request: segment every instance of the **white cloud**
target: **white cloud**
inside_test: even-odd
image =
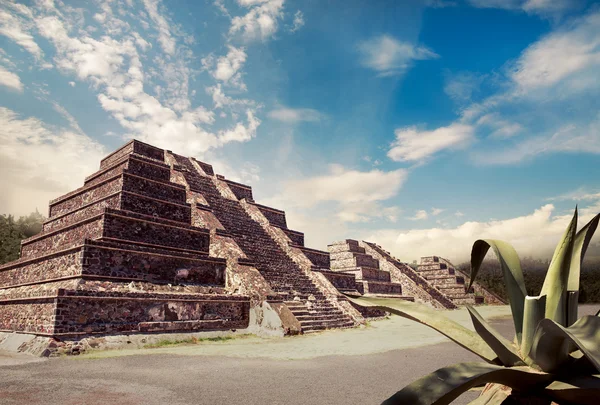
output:
[[[474,127],[458,123],[454,123],[449,126],[440,128],[430,131],[420,131],[415,127],[399,128],[395,130],[396,140],[391,144],[391,148],[387,154],[389,158],[395,161],[421,161],[442,150],[452,148],[459,148],[464,146],[472,140],[474,133]]]
[[[22,19],[12,14],[5,10],[0,9],[0,34],[6,36],[33,55],[37,60],[41,60],[43,56],[42,50],[29,33],[25,23]]]
[[[221,144],[225,144],[231,142],[245,142],[250,140],[256,136],[256,131],[261,122],[258,118],[256,118],[252,110],[248,109],[246,113],[247,119],[247,125],[243,125],[242,123],[237,123],[233,129],[228,130],[220,132],[218,139]]]
[[[453,214],[457,217],[463,217],[465,214],[460,211],[457,211]]]
[[[323,118],[323,114],[313,109],[309,109],[305,108],[295,109],[283,107],[280,107],[273,110],[268,113],[269,118],[291,124],[294,124],[303,121],[315,122],[319,121]]]
[[[155,23],[159,33],[158,41],[165,52],[169,55],[175,54],[176,42],[171,33],[171,29],[168,21],[159,11],[159,0],[143,0],[144,5],[148,14],[154,23]]]
[[[98,169],[98,161],[107,153],[102,146],[85,135],[60,128],[52,128],[35,118],[23,118],[10,109],[0,108],[0,167],[0,187],[3,191],[0,197],[0,212],[23,215],[38,209],[44,214],[48,201],[81,186],[85,177]]]
[[[189,83],[192,70],[188,65],[192,59],[186,47],[182,45],[179,52],[175,53],[175,37],[186,36],[171,27],[169,22],[159,11],[160,7],[158,1],[146,0],[147,11],[159,29],[158,43],[162,46],[154,51],[153,63],[145,70],[141,60],[148,61],[147,55],[140,53],[151,48],[151,44],[144,39],[127,25],[116,23],[117,19],[110,8],[110,3],[103,3],[105,18],[103,26],[120,26],[124,31],[117,36],[113,33],[93,38],[85,29],[67,22],[56,11],[41,15],[36,20],[40,33],[56,47],[55,61],[62,72],[76,74],[79,79],[91,82],[97,93],[98,100],[102,108],[113,116],[126,131],[125,138],[135,137],[160,147],[198,156],[212,148],[218,148],[229,142],[245,142],[254,137],[261,121],[255,116],[256,110],[249,101],[238,102],[221,94],[221,107],[245,106],[246,122],[234,122],[229,124],[230,129],[210,132],[207,128],[215,123],[216,114],[202,106],[192,107],[189,95]],[[235,75],[227,79],[224,66],[219,65],[217,71],[220,78],[231,81]],[[155,95],[149,94],[150,89],[155,90]],[[238,69],[232,61],[232,69]]]
[[[417,229],[405,231],[387,230],[376,231],[364,238],[376,242],[407,262],[425,256],[438,255],[451,260],[456,264],[469,260],[471,248],[475,240],[484,238],[505,240],[514,246],[521,258],[527,256],[542,258],[549,258],[570,220],[572,213],[554,214],[555,209],[553,205],[549,204],[541,207],[530,214],[518,217],[482,222],[466,222],[459,226],[447,229],[441,228]],[[592,218],[593,212],[582,210],[579,222],[580,227]],[[598,243],[597,236],[592,243]]]
[[[359,43],[358,48],[362,56],[362,64],[367,67],[379,72],[379,76],[389,76],[401,74],[408,68],[413,60],[439,59],[439,55],[427,48],[422,46],[416,46],[410,43],[401,41],[387,35],[382,35]]]
[[[243,47],[239,48],[229,45],[227,55],[219,57],[216,63],[216,68],[210,73],[214,78],[224,83],[238,88],[242,90],[246,90],[246,86],[241,79],[241,69],[246,60],[247,55]],[[203,59],[203,63],[205,68],[212,65],[212,58]]]
[[[426,211],[424,210],[418,210],[414,213],[416,214],[412,217],[407,218],[414,221],[420,220],[424,220],[428,218],[428,215]]]
[[[7,70],[4,67],[0,66],[0,86],[4,86],[19,92],[23,92],[23,85],[18,75]]]
[[[560,81],[568,81],[569,85],[577,90],[584,90],[591,85],[598,87],[597,73],[600,68],[600,12],[596,12],[583,17],[578,21],[546,36],[526,49],[517,61],[510,77],[523,93],[541,88],[545,88],[557,85]],[[576,80],[571,80],[574,74],[578,74]]]
[[[242,39],[247,42],[252,42],[261,40],[265,41],[273,37],[277,33],[279,20],[283,19],[283,6],[284,0],[238,0],[238,4],[251,9],[243,16],[237,16],[232,19],[231,26],[229,32],[231,36],[241,35]]]
[[[305,25],[304,15],[303,15],[302,11],[298,10],[294,15],[293,24],[291,28],[290,27],[290,32],[295,32],[297,31]]]
[[[490,137],[497,138],[509,138],[514,136],[520,133],[524,130],[520,124],[506,120],[501,117],[499,113],[490,113],[481,117],[476,123],[481,127],[486,127],[490,129]]]

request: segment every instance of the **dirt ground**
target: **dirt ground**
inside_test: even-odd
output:
[[[165,347],[156,349],[105,351],[75,357],[28,361],[0,354],[0,404],[8,404],[182,404],[284,404],[288,405],[365,403],[378,404],[408,383],[425,374],[455,362],[474,361],[478,358],[427,328],[396,316],[387,319],[371,322],[367,328],[331,331],[313,335],[273,339],[243,338],[222,342],[204,342],[193,345]],[[509,339],[514,334],[508,307],[485,307],[480,310]],[[470,327],[466,311],[450,311],[447,315]],[[467,404],[478,392],[471,392],[456,400],[456,404]],[[582,314],[595,313],[599,305],[582,307]]]

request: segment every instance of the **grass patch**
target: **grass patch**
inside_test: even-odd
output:
[[[189,344],[199,344],[205,342],[223,342],[244,337],[248,336],[250,335],[238,335],[236,336],[222,336],[202,338],[191,337],[191,338],[180,340],[168,340],[168,339],[157,341],[159,342],[149,344],[142,346],[145,348],[157,348]]]

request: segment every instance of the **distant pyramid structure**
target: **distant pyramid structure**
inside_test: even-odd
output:
[[[426,304],[435,308],[446,309],[453,309],[466,304],[506,304],[501,298],[477,283],[474,284],[471,291],[467,291],[469,276],[456,269],[448,260],[435,256],[421,258],[421,264],[415,269],[397,259],[376,243],[348,239],[328,245],[331,257],[331,269],[335,271],[334,275],[328,275],[331,282],[342,291],[356,289],[360,294],[395,296],[404,299]],[[346,280],[342,281],[339,277],[341,273],[355,276],[354,284]]]
[[[18,332],[63,339],[76,339],[83,336],[141,333],[246,330],[252,333],[291,334],[354,326],[364,322],[364,316],[381,316],[382,312],[357,310],[341,292],[421,301],[438,308],[455,308],[457,304],[479,302],[472,293],[463,291],[465,278],[455,275],[453,267],[444,261],[428,260],[416,271],[396,260],[376,244],[347,240],[331,244],[328,252],[304,247],[304,233],[287,228],[285,211],[255,203],[251,187],[218,176],[209,164],[137,141],[132,140],[102,160],[99,170],[86,178],[83,186],[50,202],[48,219],[39,234],[22,241],[20,259],[0,266],[0,332]]]

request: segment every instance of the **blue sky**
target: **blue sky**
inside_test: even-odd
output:
[[[323,249],[332,241],[347,238],[375,240],[405,261],[435,253],[460,262],[468,256],[472,242],[481,236],[510,240],[523,255],[548,256],[560,235],[575,204],[579,204],[584,221],[600,210],[599,158],[600,137],[600,6],[591,2],[563,0],[369,1],[214,0],[169,2],[156,0],[68,1],[47,0],[15,2],[0,0],[0,188],[0,213],[25,214],[37,208],[46,213],[47,201],[80,186],[85,176],[98,169],[99,159],[133,137],[211,163],[226,177],[252,185],[256,201],[286,210],[290,227],[306,232],[307,245]]]

